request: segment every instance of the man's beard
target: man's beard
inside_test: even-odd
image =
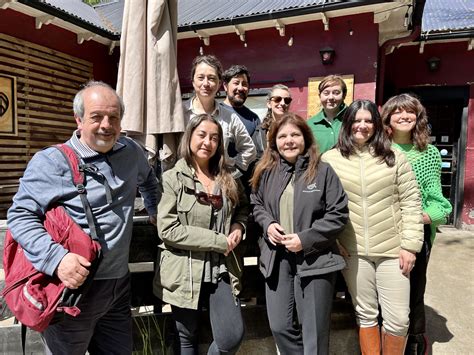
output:
[[[241,97],[244,96],[240,94],[239,96],[241,96],[238,98],[236,98],[236,95],[229,96],[229,102],[230,102],[232,106],[238,107],[242,107],[244,104],[247,98],[245,95],[243,99],[239,98]]]

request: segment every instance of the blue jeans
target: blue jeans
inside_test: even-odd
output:
[[[125,277],[119,279],[103,280],[94,280],[89,291],[79,305],[81,312],[77,317],[59,314],[53,319],[53,323],[42,333],[42,337],[46,354],[54,354],[83,355],[88,351],[91,355],[98,354],[132,354],[132,326],[130,304],[130,277],[127,273]]]

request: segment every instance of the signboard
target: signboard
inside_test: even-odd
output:
[[[17,135],[18,125],[17,118],[16,95],[16,78],[14,77],[4,75],[0,75],[0,135]]]
[[[307,114],[309,118],[314,115],[320,111],[322,107],[320,101],[318,87],[324,77],[310,77],[308,80],[308,91],[307,110]],[[347,87],[347,94],[344,102],[348,105],[352,104],[353,99],[354,79],[354,75],[341,75]]]

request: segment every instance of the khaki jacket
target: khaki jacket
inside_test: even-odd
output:
[[[399,152],[395,151],[396,162],[393,167],[389,167],[372,156],[367,149],[359,151],[348,159],[344,158],[337,149],[333,149],[322,155],[322,160],[327,162],[333,167],[340,179],[349,199],[349,221],[338,239],[351,255],[370,256],[399,257],[400,248],[413,252],[419,252],[422,246],[423,236],[422,210],[420,192],[410,165],[405,156]]]
[[[239,222],[245,227],[247,222],[248,210],[248,203],[243,192],[239,194],[241,199],[238,206],[231,206],[231,210],[226,217],[225,234],[219,233],[209,229],[212,207],[198,203],[194,194],[193,172],[184,159],[180,159],[173,169],[166,171],[163,175],[163,193],[158,208],[157,222],[159,235],[163,242],[160,246],[159,262],[153,285],[154,294],[165,302],[182,308],[197,309],[202,280],[206,252],[224,253],[227,249],[227,241],[226,236],[229,232],[232,223]],[[240,278],[242,267],[240,259],[233,251],[226,259],[226,266],[230,277],[232,289],[235,296],[240,292]],[[196,186],[200,186],[196,179]]]

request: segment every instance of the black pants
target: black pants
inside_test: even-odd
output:
[[[94,280],[89,291],[80,304],[81,313],[76,317],[64,315],[62,320],[49,326],[42,334],[46,354],[62,354],[83,355],[87,351],[91,354],[119,354],[128,355],[132,353],[132,324],[130,304],[130,277],[127,273],[125,277],[119,279],[101,280]]]
[[[421,250],[418,254],[417,252],[415,265],[410,274],[410,324],[408,333],[412,335],[421,334],[425,333],[425,324],[426,326],[424,296],[426,287],[427,275],[427,268],[432,247],[431,242],[431,232],[430,225],[424,225],[424,242]]]
[[[330,320],[336,274],[335,272],[327,274],[300,278],[296,273],[296,253],[279,252],[278,259],[275,263],[275,268],[270,278],[266,279],[266,291],[267,313],[272,333],[281,355],[305,354],[310,355],[324,355],[329,353],[329,342]],[[299,325],[294,316],[295,307]]]
[[[233,296],[230,285],[227,279],[225,280],[220,280],[217,285],[203,283],[201,287],[199,305],[208,307],[213,337],[213,341],[209,347],[208,354],[234,354],[238,349],[242,341],[244,333],[244,326],[240,306],[240,301]],[[172,314],[179,336],[181,355],[191,355],[198,354],[198,343],[199,321],[200,310],[189,309],[172,306]]]

